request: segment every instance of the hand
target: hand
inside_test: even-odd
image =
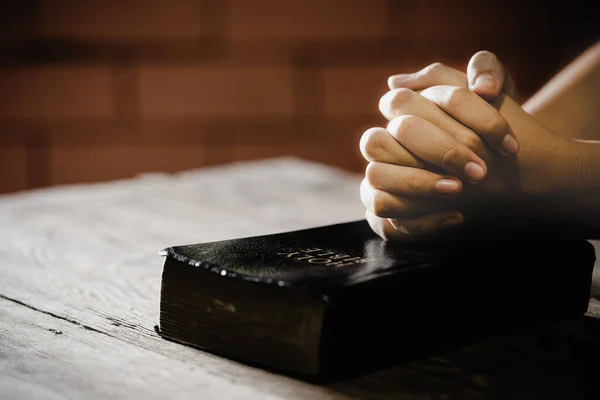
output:
[[[484,98],[492,104],[496,103],[501,95],[506,94],[515,100],[518,98],[514,82],[511,76],[499,59],[492,53],[488,51],[479,51],[470,58],[466,73],[439,63],[432,64],[414,73],[394,75],[388,79],[388,85],[391,90],[403,88],[420,91],[433,86],[442,85],[465,87]],[[518,137],[506,137],[510,142],[503,143],[489,140],[484,131],[480,132],[491,147],[509,154],[515,154],[518,147]]]
[[[496,99],[503,93],[518,102],[518,95],[514,81],[502,62],[497,58],[495,54],[488,51],[479,51],[472,56],[468,64],[466,73],[439,63],[432,64],[415,73],[394,75],[388,78],[389,89],[406,88],[417,91],[438,85],[447,85],[465,87],[479,95],[491,101]]]
[[[516,221],[517,216],[525,211],[525,206],[531,198],[542,199],[555,193],[577,187],[579,148],[575,141],[565,139],[551,132],[526,113],[510,98],[501,96],[499,111],[480,97],[465,88],[449,86],[434,86],[418,94],[408,89],[395,89],[383,96],[380,102],[380,110],[389,121],[387,129],[373,127],[361,137],[361,153],[370,162],[361,189],[361,197],[367,209],[367,219],[376,233],[387,239],[429,235],[442,231],[447,227],[468,223],[467,213],[476,210],[472,215],[481,224],[486,218],[506,211],[514,217],[500,221],[509,225],[526,222],[528,214],[521,215],[522,221]],[[493,130],[497,133],[511,126],[513,132],[521,138],[521,148],[516,157],[504,157],[488,148],[477,133],[482,125],[499,127]],[[508,210],[499,210],[494,207],[506,207],[511,204]]]

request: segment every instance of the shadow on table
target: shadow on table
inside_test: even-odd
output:
[[[429,398],[504,398],[519,399],[540,398],[575,399],[600,398],[600,319],[583,316],[579,318],[533,329],[508,336],[499,337],[458,348],[434,353],[425,358],[399,360],[394,367],[326,384],[331,390],[351,396],[366,399],[381,399],[398,398],[403,395],[410,398],[422,396]]]

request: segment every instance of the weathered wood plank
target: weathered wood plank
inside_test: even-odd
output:
[[[0,341],[0,394],[2,399],[78,399],[134,398],[157,399],[173,398],[184,399],[304,399],[308,398],[325,399],[344,399],[348,397],[325,388],[316,387],[289,379],[260,373],[252,377],[252,372],[239,377],[246,369],[234,368],[228,372],[215,369],[207,371],[193,354],[177,359],[152,351],[116,338],[31,309],[5,299],[0,299]],[[165,348],[177,348],[175,343],[164,343]],[[211,357],[202,357],[205,362],[211,363]]]
[[[585,399],[596,390],[599,367],[596,362],[600,354],[600,319],[590,318],[555,325],[472,345],[344,382],[321,386],[313,385],[246,367],[207,371],[203,366],[207,363],[219,364],[220,358],[168,342],[162,343],[163,354],[90,329],[71,321],[44,313],[6,299],[0,299],[0,343],[0,393],[4,399],[120,398],[143,397],[150,398],[257,399],[416,399],[449,398],[471,399],[494,398],[528,399],[533,398],[556,398]],[[600,302],[593,301],[595,308],[600,308]],[[187,350],[187,354],[177,353],[177,350]]]
[[[356,177],[309,163],[289,161],[251,163],[182,174],[177,177],[154,175],[131,181],[44,190],[0,199],[0,223],[5,229],[0,229],[0,254],[4,259],[0,267],[0,295],[55,316],[87,333],[150,351],[168,359],[194,366],[199,381],[204,377],[218,376],[223,396],[228,396],[229,386],[255,388],[258,398],[303,398],[319,395],[323,389],[312,388],[308,397],[304,384],[165,341],[154,332],[153,327],[158,321],[160,280],[163,260],[157,253],[163,248],[175,244],[280,231],[361,218],[363,210],[356,197],[358,181]],[[17,331],[6,337],[19,337]],[[92,374],[86,380],[96,379]],[[296,392],[305,394],[294,397]]]
[[[0,224],[8,229],[0,229],[0,254],[4,260],[0,268],[3,277],[0,294],[74,319],[107,332],[129,336],[135,330],[135,335],[153,335],[153,326],[158,320],[159,289],[163,260],[157,252],[167,246],[191,242],[217,240],[231,237],[269,233],[361,218],[364,212],[357,195],[359,179],[308,163],[273,162],[237,165],[227,169],[217,169],[185,174],[178,177],[155,176],[135,181],[77,187],[72,190],[56,189],[0,199]]]
[[[533,394],[540,377],[552,379],[563,378],[558,369],[544,367],[549,355],[527,343],[528,357],[517,356],[504,345],[490,344],[492,350],[472,350],[479,356],[465,356],[462,351],[441,359],[431,358],[329,387],[315,386],[246,366],[163,340],[152,330],[158,319],[160,277],[163,259],[157,256],[158,250],[171,245],[263,234],[359,219],[364,215],[358,195],[360,177],[311,163],[290,159],[237,164],[190,172],[173,176],[157,174],[134,180],[45,190],[23,194],[0,197],[0,295],[4,297],[0,304],[10,304],[0,325],[0,370],[6,373],[0,388],[15,396],[20,393],[47,398],[78,397],[82,387],[92,387],[96,395],[123,398],[147,392],[125,381],[144,382],[152,377],[152,397],[209,397],[218,393],[220,398],[343,398],[347,395],[360,398],[428,398],[453,393],[465,398],[474,398],[505,387],[507,393],[532,370],[537,371],[527,394]],[[159,377],[142,367],[160,365],[159,370],[184,371],[182,365],[193,370],[193,376],[175,372],[168,377],[169,383],[161,386]],[[572,374],[559,389],[571,390],[586,383],[582,376]],[[89,364],[64,358],[67,342],[78,348],[77,359],[89,357]],[[481,359],[493,366],[496,359],[505,360],[481,375],[489,385],[482,385],[477,366]],[[44,329],[61,329],[60,344],[52,347]],[[55,358],[69,368],[67,375],[49,373]],[[501,378],[508,370],[517,370],[512,381]],[[590,315],[599,316],[597,302],[591,302]],[[36,349],[36,357],[30,362],[28,348]],[[106,354],[114,354],[115,360],[107,359]],[[246,389],[249,397],[239,395]],[[48,373],[54,380],[45,379]]]

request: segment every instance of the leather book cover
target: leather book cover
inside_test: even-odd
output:
[[[588,241],[527,237],[486,240],[445,240],[398,243],[384,241],[372,232],[365,220],[275,234],[170,247],[161,252],[165,257],[161,288],[160,333],[164,338],[202,349],[237,361],[288,374],[314,379],[326,379],[363,372],[475,341],[569,318],[575,318],[586,312],[589,299],[595,254],[593,247]]]

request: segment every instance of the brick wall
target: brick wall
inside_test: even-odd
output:
[[[378,98],[385,92],[387,75],[415,70],[437,60],[462,69],[475,50],[488,49],[498,53],[513,72],[524,95],[530,94],[564,63],[577,35],[564,35],[565,22],[560,9],[545,9],[536,1],[500,1],[301,0],[127,0],[16,0],[0,2],[0,193],[37,187],[123,178],[150,171],[175,171],[241,160],[290,154],[360,172],[364,165],[358,154],[358,139],[365,128],[383,123],[377,111]]]

